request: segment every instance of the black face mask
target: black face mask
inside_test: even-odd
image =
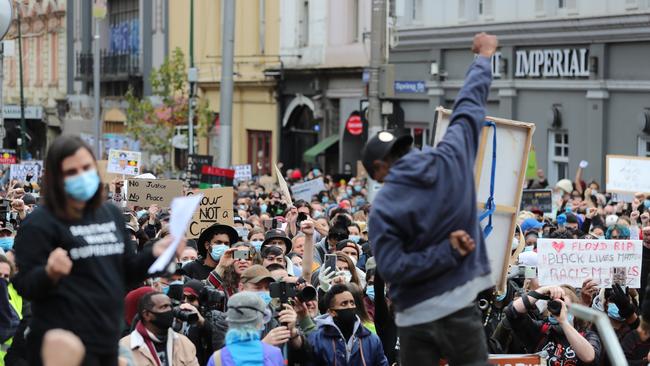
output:
[[[354,326],[356,322],[356,308],[349,308],[347,309],[335,309],[336,314],[337,315],[333,318],[334,322],[341,331],[346,339],[349,339],[352,334],[354,330]]]
[[[155,325],[159,329],[162,331],[164,330],[166,335],[166,330],[172,326],[174,318],[172,310],[161,312],[155,313],[157,312],[150,311],[150,313],[155,314],[155,319],[151,320],[151,324]]]

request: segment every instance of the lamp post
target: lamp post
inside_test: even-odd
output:
[[[17,6],[17,15],[18,37],[19,65],[20,97],[20,139],[18,142],[20,149],[20,156],[21,160],[26,159],[26,132],[25,109],[24,91],[23,76],[23,68],[22,45],[21,18],[21,11],[19,6]]]

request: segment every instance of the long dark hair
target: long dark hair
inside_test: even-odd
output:
[[[70,135],[64,135],[55,139],[49,148],[46,157],[44,167],[45,171],[43,179],[43,203],[56,217],[68,221],[77,218],[67,203],[67,195],[64,188],[64,178],[62,168],[62,160],[73,155],[80,149],[86,149],[91,155],[97,168],[96,160],[91,148],[79,137]],[[86,212],[92,212],[98,209],[102,204],[104,200],[104,193],[101,183],[96,193],[86,204],[85,209]]]

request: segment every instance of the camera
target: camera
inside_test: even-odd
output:
[[[548,312],[554,316],[559,316],[561,312],[562,308],[562,303],[556,300],[550,300],[552,301],[548,301],[547,306]]]
[[[299,227],[300,227],[301,222],[307,219],[307,215],[305,213],[301,212],[299,212],[296,219],[296,226]]]
[[[296,287],[294,283],[289,283],[283,281],[270,284],[270,297],[279,299],[282,304],[288,303],[289,298],[296,297],[297,293],[296,292]]]
[[[201,291],[199,295],[199,302],[202,306],[209,307],[215,307],[223,303],[226,297],[223,291],[220,291],[212,288],[204,287]]]
[[[190,324],[194,324],[199,321],[198,320],[198,314],[192,312],[188,310],[181,309],[180,307],[176,307],[172,309],[174,318],[178,319],[181,321],[186,322]]]
[[[308,285],[298,292],[296,296],[300,302],[304,303],[308,301],[312,301],[316,299],[317,295],[316,289],[312,286]]]

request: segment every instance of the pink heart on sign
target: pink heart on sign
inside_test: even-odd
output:
[[[552,244],[553,248],[559,253],[565,246],[566,245],[562,242],[557,242],[553,241]]]

